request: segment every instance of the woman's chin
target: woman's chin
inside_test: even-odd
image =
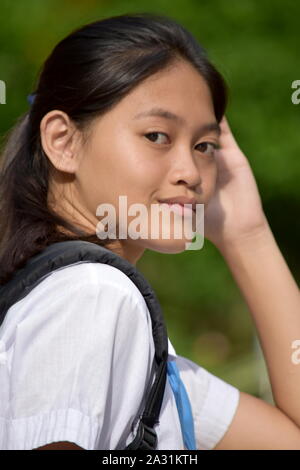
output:
[[[169,238],[171,239],[154,239],[140,240],[144,248],[154,251],[165,253],[173,254],[180,253],[186,250],[188,246],[192,241],[184,238],[180,239],[175,239]]]

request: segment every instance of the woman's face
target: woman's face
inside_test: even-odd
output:
[[[167,222],[159,218],[159,224],[151,214],[151,206],[162,200],[182,196],[196,199],[198,203],[206,204],[214,192],[216,181],[216,163],[213,144],[218,144],[219,133],[210,92],[206,82],[190,64],[182,61],[146,79],[125,96],[111,111],[94,120],[88,140],[84,146],[78,147],[75,156],[71,150],[60,163],[59,169],[64,171],[63,162],[67,165],[65,171],[72,173],[73,178],[59,179],[59,184],[65,188],[62,206],[93,234],[102,227],[99,221],[108,219],[108,212],[97,213],[97,207],[104,203],[110,204],[116,209],[116,222],[121,216],[120,195],[125,203],[123,210],[121,225],[125,231],[125,237],[114,243],[111,247],[134,265],[146,249],[168,253],[177,253],[186,250],[186,242],[191,242],[192,238],[186,238],[183,232],[182,238],[175,238],[176,226],[184,224],[182,216],[168,212],[170,216]],[[135,224],[136,231],[143,235],[135,239],[128,233],[128,227],[138,216],[142,225]],[[145,115],[154,108],[159,108],[177,116],[177,118],[151,114]],[[136,203],[143,204],[143,212],[133,212],[129,215],[130,206]],[[58,169],[57,159],[51,157],[51,146],[48,144],[48,155]],[[158,239],[150,236],[154,226],[157,231]],[[67,163],[68,154],[73,161],[72,165]],[[47,134],[46,127],[42,127],[45,137]],[[205,130],[208,124],[216,125]],[[192,226],[195,230],[195,213]],[[170,228],[169,236],[166,225]],[[51,139],[51,128],[48,135]]]

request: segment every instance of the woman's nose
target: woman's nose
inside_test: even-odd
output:
[[[172,183],[184,182],[190,186],[198,186],[201,182],[201,173],[199,165],[196,161],[192,151],[188,150],[181,150],[173,161],[172,170],[171,172],[172,176]]]

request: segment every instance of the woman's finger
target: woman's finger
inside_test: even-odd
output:
[[[228,122],[226,117],[224,115],[220,123],[221,131],[220,139],[220,143],[221,147],[225,148],[232,147],[238,147],[237,143],[232,133]]]

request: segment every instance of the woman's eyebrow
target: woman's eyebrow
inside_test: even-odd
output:
[[[170,111],[157,107],[156,107],[149,110],[141,112],[134,116],[133,119],[138,119],[143,117],[156,116],[175,121],[179,124],[187,124],[184,118]],[[200,126],[199,131],[202,133],[210,131],[215,131],[219,137],[221,133],[221,128],[217,122],[208,123]]]

